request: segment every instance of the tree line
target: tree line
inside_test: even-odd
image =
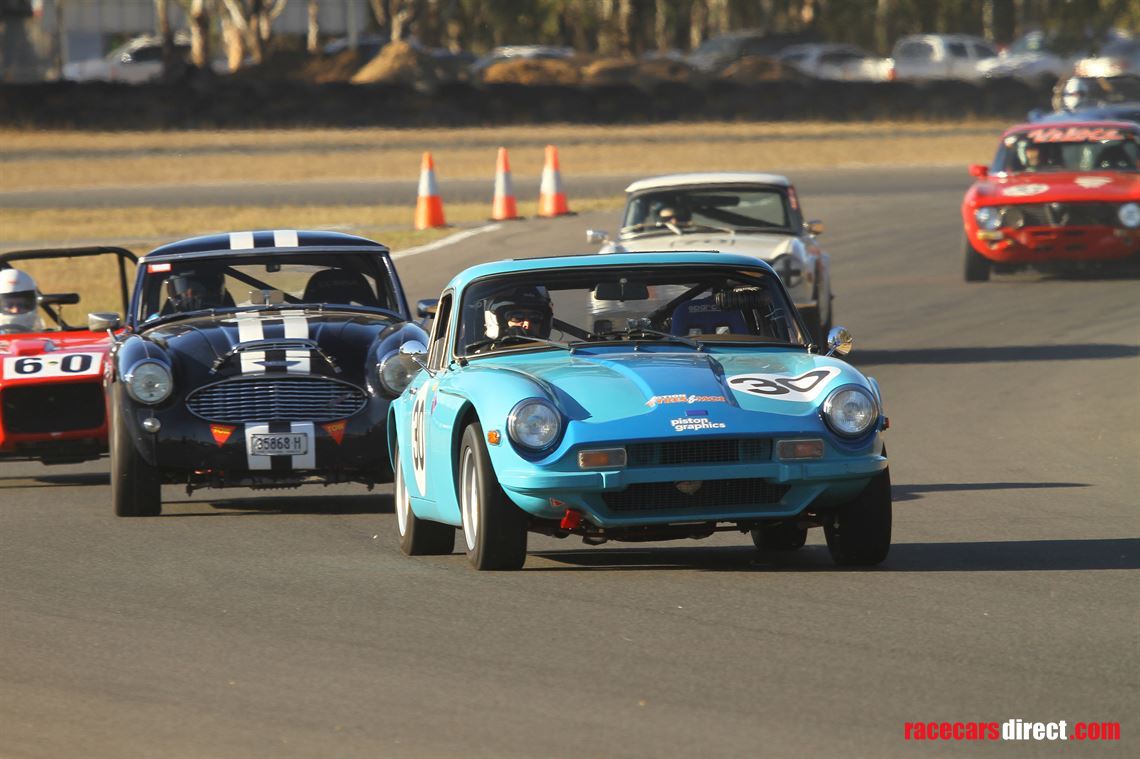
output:
[[[581,52],[613,56],[695,48],[708,38],[737,29],[757,29],[773,33],[800,33],[826,41],[854,43],[885,56],[898,36],[926,32],[955,32],[975,34],[997,43],[1007,42],[1034,28],[1056,33],[1060,46],[1080,49],[1112,27],[1140,32],[1140,0],[357,0],[368,3],[373,31],[397,40],[411,37],[428,46],[480,52],[507,44],[547,44],[572,47]],[[344,4],[347,0],[155,0],[158,29],[173,50],[169,11],[172,4],[182,5],[190,21],[193,63],[206,67],[214,20],[232,69],[247,59],[259,63],[273,34],[273,24],[288,3],[305,4],[308,12],[307,50],[316,54],[320,48],[319,8],[323,4]]]

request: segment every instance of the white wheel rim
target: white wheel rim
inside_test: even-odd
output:
[[[394,493],[399,535],[403,538],[407,533],[410,509],[410,498],[403,475],[402,467],[397,454]]]
[[[463,450],[460,474],[460,491],[463,531],[468,551],[474,551],[477,543],[479,524],[479,494],[473,452],[469,447]]]

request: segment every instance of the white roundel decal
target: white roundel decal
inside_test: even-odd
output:
[[[1026,197],[1041,194],[1049,190],[1049,185],[1033,183],[1033,184],[1017,185],[1003,189],[1002,194],[1006,196],[1015,197]]]
[[[1079,177],[1075,179],[1075,183],[1081,187],[1091,189],[1098,188],[1110,183],[1112,180],[1108,177]]]
[[[840,370],[833,367],[821,367],[796,376],[758,373],[735,375],[728,378],[728,384],[733,390],[776,400],[802,402],[811,402],[820,396],[831,380],[840,374]]]
[[[420,497],[426,497],[426,431],[425,408],[426,393],[420,392],[413,402],[411,418],[412,450],[412,463],[414,476]]]

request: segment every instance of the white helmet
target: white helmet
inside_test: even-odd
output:
[[[1086,105],[1090,95],[1090,89],[1086,81],[1077,77],[1073,77],[1066,81],[1062,89],[1061,100],[1062,106],[1065,110],[1072,111]]]
[[[2,269],[0,273],[0,333],[14,333],[40,331],[41,327],[37,311],[37,294],[35,281],[25,272],[14,269]]]

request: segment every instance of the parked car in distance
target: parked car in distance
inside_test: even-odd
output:
[[[817,79],[847,81],[888,81],[893,67],[892,60],[876,56],[854,45],[827,43],[811,43],[790,46],[781,51],[777,57],[782,63],[793,67],[802,73]]]
[[[161,246],[142,258],[123,333],[117,339],[107,386],[111,423],[111,495],[116,516],[152,516],[162,513],[161,484],[178,483],[190,491],[206,487],[289,488],[311,483],[359,482],[369,485],[392,480],[384,423],[390,401],[404,390],[416,367],[399,349],[408,345],[422,351],[428,335],[412,318],[387,248],[364,238],[334,232],[279,230],[207,235]],[[117,327],[118,314],[92,315],[91,330]]]
[[[161,77],[163,70],[163,46],[161,37],[146,35],[129,40],[103,57],[65,63],[62,69],[62,79],[79,82],[94,81],[141,83]],[[190,52],[190,43],[188,35],[180,34],[175,37],[175,53],[182,60],[188,59]]]
[[[13,251],[0,255],[0,290],[4,316],[0,316],[0,460],[36,460],[46,464],[67,464],[98,458],[107,451],[108,430],[102,380],[113,340],[106,329],[71,323],[64,315],[65,307],[83,303],[90,308],[128,306],[128,274],[133,275],[136,256],[123,248],[102,246]],[[23,306],[8,299],[17,288],[6,286],[8,278],[41,287],[58,284],[67,287],[70,292],[44,292],[37,290],[16,293],[25,299]],[[16,318],[11,315],[29,305],[33,309]],[[70,272],[81,271],[87,280]]]
[[[522,59],[526,60],[543,59],[566,59],[572,57],[575,52],[572,47],[541,45],[510,45],[497,47],[469,64],[469,70],[472,75],[478,76],[493,65],[505,61]]]
[[[818,245],[817,236],[823,232],[823,222],[805,220],[803,208],[789,178],[772,174],[737,172],[709,172],[660,176],[636,181],[626,188],[627,198],[619,234],[615,239],[599,229],[587,231],[587,242],[602,245],[600,253],[712,250],[754,256],[772,266],[782,280],[806,324],[815,346],[823,346],[833,321],[829,255]]]
[[[395,502],[401,550],[408,555],[451,553],[458,527],[470,562],[477,569],[519,569],[525,562],[529,531],[561,538],[577,535],[587,543],[703,538],[721,530],[747,532],[761,551],[789,551],[803,547],[808,528],[822,525],[833,560],[842,565],[875,565],[887,557],[891,539],[890,475],[882,433],[888,425],[877,383],[840,359],[815,353],[780,280],[766,263],[743,255],[672,251],[513,260],[475,266],[454,276],[441,295],[423,370],[393,404],[387,422],[396,475]],[[830,353],[846,354],[852,338],[838,327],[829,337]]]
[[[965,233],[965,280],[971,282],[988,280],[992,271],[1013,271],[1018,269],[1059,270],[1100,267],[1140,259],[1140,125],[1131,122],[1085,121],[1072,116],[1067,122],[1020,124],[1003,133],[992,165],[972,165],[969,170],[976,180],[964,197],[961,210]]]
[[[1055,36],[1039,29],[1022,35],[997,56],[984,58],[978,64],[979,71],[985,78],[1014,77],[1033,84],[1040,83],[1051,85],[1061,78],[1070,74],[1080,54],[1062,53],[1054,48]]]
[[[688,55],[687,62],[694,68],[705,73],[716,73],[738,60],[750,56],[774,57],[790,45],[819,41],[817,36],[808,33],[794,32],[773,33],[755,29],[730,32],[706,40]]]
[[[1140,39],[1118,39],[1105,44],[1096,56],[1083,58],[1075,63],[1074,72],[1077,76],[1092,77],[1110,77],[1125,74],[1140,74]]]
[[[996,50],[983,39],[969,35],[953,34],[922,34],[905,36],[899,39],[893,47],[892,56],[894,66],[892,78],[901,81],[914,81],[948,79],[977,80],[984,76],[979,64],[997,56]]]

